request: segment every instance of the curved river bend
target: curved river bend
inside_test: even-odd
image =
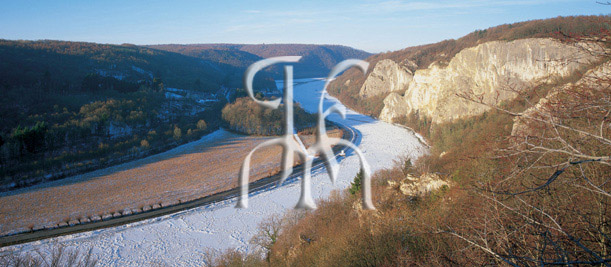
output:
[[[204,253],[210,249],[221,250],[236,248],[246,251],[254,248],[248,242],[256,232],[258,224],[264,219],[275,214],[279,214],[293,208],[299,198],[300,186],[298,180],[272,190],[262,191],[250,196],[248,209],[234,209],[236,198],[222,202],[152,219],[110,228],[64,236],[2,248],[5,253],[9,250],[26,251],[36,250],[47,251],[58,243],[68,247],[88,248],[94,246],[94,252],[99,260],[98,266],[133,266],[154,265],[191,266],[204,264]],[[422,144],[414,133],[404,128],[376,120],[349,110],[345,120],[334,114],[329,119],[351,126],[360,132],[361,139],[356,141],[369,163],[373,172],[393,166],[393,160],[406,155],[414,159],[427,152],[427,148]],[[319,169],[312,174],[312,194],[315,199],[325,198],[334,190],[346,188],[359,169],[359,162],[356,155],[350,154],[340,162],[340,172],[337,183],[333,185],[324,169]],[[295,79],[294,98],[302,107],[311,112],[316,112],[321,91],[325,81],[321,79]],[[324,106],[329,106],[338,100],[328,96]],[[282,89],[282,82],[278,82],[278,87]]]

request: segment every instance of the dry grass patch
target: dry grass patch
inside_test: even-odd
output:
[[[239,169],[245,156],[258,144],[272,137],[246,136],[225,132],[220,136],[215,136],[184,145],[170,151],[132,162],[55,182],[13,192],[0,197],[0,236],[13,232],[29,230],[34,227],[44,226],[49,227],[95,214],[102,218],[106,215],[129,209],[147,210],[152,206],[166,206],[199,198],[236,187]],[[281,147],[265,147],[256,152],[252,159],[251,180],[257,180],[275,174],[280,170]],[[314,135],[302,136],[306,145],[314,143]],[[336,129],[328,134],[333,137],[341,137],[341,131]]]

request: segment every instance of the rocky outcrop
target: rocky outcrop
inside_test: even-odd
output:
[[[404,91],[413,77],[413,73],[407,66],[401,65],[390,59],[385,59],[378,62],[363,84],[359,93],[361,97],[369,97],[385,93],[399,91]],[[412,63],[408,61],[408,65],[412,65]],[[416,66],[414,65],[410,67]]]
[[[379,197],[386,200],[381,200],[381,202],[385,202],[390,198],[395,198],[397,193],[409,199],[414,199],[425,196],[430,193],[433,193],[439,190],[443,190],[450,187],[451,184],[441,179],[439,175],[431,173],[424,173],[418,177],[414,176],[411,174],[407,174],[405,178],[398,181],[388,180],[387,193],[391,194],[383,194]],[[380,218],[380,210],[364,210],[363,207],[361,198],[357,198],[352,204],[352,208],[356,214],[360,225]]]
[[[390,111],[390,109],[392,113],[391,118],[397,117],[401,115],[406,115],[411,111],[408,106],[407,104],[406,106],[405,99],[401,95],[395,92],[393,92],[388,95],[384,100],[384,108],[382,112],[383,115],[385,111]],[[382,119],[386,120],[383,116]]]
[[[437,174],[425,173],[419,177],[415,177],[409,174],[406,177],[406,178],[398,182],[392,181],[393,180],[388,181],[388,185],[389,189],[395,189],[399,191],[402,195],[414,197],[422,196],[428,193],[439,189],[445,186],[450,186],[447,182],[442,180]]]
[[[595,61],[595,56],[583,52],[583,50],[575,46],[561,43],[552,39],[535,38],[517,40],[509,42],[503,41],[496,41],[484,43],[475,47],[464,49],[453,57],[447,66],[442,66],[438,63],[434,63],[426,69],[417,70],[409,84],[397,84],[396,87],[406,87],[402,97],[398,94],[390,94],[384,101],[385,105],[380,115],[380,119],[391,122],[396,118],[412,113],[416,113],[423,117],[431,118],[434,123],[440,123],[480,114],[486,111],[489,107],[460,98],[456,95],[467,93],[479,96],[484,102],[492,104],[515,98],[517,94],[507,88],[520,89],[530,88],[537,84],[553,82],[560,78],[569,76],[586,65]]]

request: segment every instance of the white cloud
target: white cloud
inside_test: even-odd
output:
[[[360,5],[362,9],[370,11],[390,13],[388,12],[403,12],[407,11],[430,10],[455,9],[460,9],[484,7],[514,6],[529,5],[535,5],[554,2],[558,2],[559,1],[545,0],[514,0],[492,1],[478,0],[456,1],[432,1],[428,2],[418,1],[408,1],[393,0],[389,1],[385,1]]]

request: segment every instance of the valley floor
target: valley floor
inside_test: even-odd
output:
[[[94,247],[94,252],[99,259],[100,266],[122,266],[161,265],[167,264],[172,266],[201,265],[204,261],[204,254],[208,249],[223,250],[229,248],[238,248],[243,251],[253,249],[248,240],[256,233],[258,225],[262,220],[275,214],[279,214],[293,208],[299,198],[300,186],[297,180],[283,186],[251,195],[248,209],[235,209],[235,199],[174,214],[116,227],[48,239],[9,247],[1,248],[0,253],[8,253],[13,250],[22,251],[42,250],[47,251],[53,246],[60,244],[70,247],[86,248]],[[365,155],[373,171],[390,167],[394,164],[394,160],[407,155],[413,160],[427,152],[427,148],[420,142],[415,134],[404,128],[383,122],[349,111],[345,121],[333,114],[330,119],[351,126],[360,132],[361,139],[356,142]],[[325,198],[334,190],[342,190],[348,186],[359,169],[359,160],[352,152],[340,162],[340,174],[337,182],[334,186],[323,168],[312,174],[312,194],[315,199]],[[315,112],[324,80],[297,80],[302,84],[295,86],[295,98],[307,111]],[[200,164],[193,164],[193,159],[186,159],[182,164],[176,165],[171,176],[195,175],[205,167]],[[218,174],[237,177],[237,172],[224,171]],[[252,147],[242,146],[238,143],[228,144],[238,146],[242,150],[249,151]],[[157,175],[153,168],[145,175]],[[216,166],[222,162],[210,162],[208,166]],[[337,100],[328,98],[325,106]],[[271,156],[279,157],[278,153],[267,153]],[[236,178],[228,178],[232,186]],[[233,163],[236,170],[240,165]]]

